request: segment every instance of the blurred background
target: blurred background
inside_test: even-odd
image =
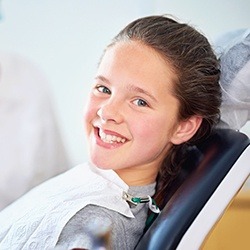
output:
[[[192,0],[185,1],[181,0],[128,0],[124,1],[110,0],[6,0],[1,0],[0,51],[17,54],[23,56],[43,72],[48,81],[52,102],[62,138],[72,166],[87,160],[87,153],[82,125],[82,115],[87,94],[93,80],[99,58],[103,50],[112,37],[127,23],[138,17],[153,14],[171,14],[183,21],[190,23],[205,34],[211,42],[223,33],[231,30],[250,27],[250,1],[246,0],[212,0],[208,1]],[[250,136],[250,127],[248,123],[243,129]]]
[[[206,35],[212,44],[220,36],[226,32],[237,29],[250,28],[250,0],[212,0],[208,1],[194,0],[105,0],[0,0],[0,150],[0,165],[1,169],[0,182],[0,210],[32,187],[46,179],[78,164],[87,160],[87,150],[83,130],[82,116],[87,95],[93,80],[99,59],[105,47],[116,33],[127,24],[138,17],[155,14],[170,14],[185,22],[189,23]],[[250,201],[250,188],[245,192],[241,193],[236,198],[203,249],[249,249]],[[250,136],[250,123],[248,122],[241,130]]]

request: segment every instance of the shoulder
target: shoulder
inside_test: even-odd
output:
[[[117,236],[115,232],[119,231],[122,234],[126,233],[122,221],[120,218],[122,215],[117,212],[99,206],[93,205],[87,205],[75,214],[68,222],[63,229],[58,241],[57,245],[61,247],[74,248],[78,247],[90,249],[92,248],[93,241],[95,241],[101,235],[110,235],[113,242],[117,241]],[[113,247],[111,249],[119,249]],[[122,249],[127,249],[125,248],[119,248]]]
[[[116,228],[120,225],[122,221],[121,218],[123,217],[127,218],[126,217],[117,212],[100,206],[94,205],[87,205],[87,206],[83,208],[74,215],[71,219],[68,224],[69,225],[77,227],[83,227],[83,225],[87,227],[94,227],[99,228],[97,227],[117,229]]]
[[[88,224],[93,226],[94,225],[93,229],[98,233],[98,229],[102,228],[106,233],[110,234],[110,239],[111,249],[134,249],[143,232],[145,225],[145,217],[147,216],[145,212],[148,209],[144,209],[146,204],[144,204],[135,208],[133,212],[135,212],[136,216],[135,218],[130,218],[123,215],[117,212],[103,207],[99,207],[94,205],[89,205],[84,208],[83,212],[87,214],[87,217],[85,214],[83,221]],[[144,215],[139,214],[143,213]]]

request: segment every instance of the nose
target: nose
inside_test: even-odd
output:
[[[98,109],[97,114],[101,119],[103,122],[107,122],[110,121],[118,124],[122,122],[123,121],[123,117],[121,112],[122,104],[120,104],[116,102],[109,100],[109,101],[101,105],[102,106]]]

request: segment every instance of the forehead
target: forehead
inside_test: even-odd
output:
[[[126,78],[132,78],[130,83],[139,82],[150,82],[155,84],[155,86],[161,84],[168,85],[169,88],[178,78],[173,69],[171,64],[164,60],[162,56],[158,52],[152,48],[139,42],[135,41],[127,41],[125,42],[119,42],[109,47],[106,51],[101,61],[98,69],[98,73],[107,74],[104,76],[110,78],[114,77],[117,72],[119,72],[119,77],[126,76]]]

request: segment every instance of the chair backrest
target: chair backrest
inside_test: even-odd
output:
[[[167,202],[161,213],[144,235],[140,241],[136,249],[139,250],[187,249],[198,249],[211,229],[245,181],[249,175],[250,169],[250,140],[245,134],[229,129],[216,129],[206,141],[200,144],[190,152],[190,156],[184,164],[182,168],[183,172],[170,189],[171,197],[167,194]]]

